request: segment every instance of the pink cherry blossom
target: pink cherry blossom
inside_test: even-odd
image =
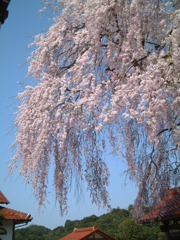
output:
[[[44,0],[46,8],[51,7],[57,12],[59,8],[64,9],[46,33],[36,36],[31,46],[36,47],[29,59],[29,66],[28,75],[36,79],[35,86],[29,86],[17,96],[21,102],[18,109],[15,124],[17,128],[15,143],[16,153],[11,161],[10,170],[20,163],[20,172],[28,183],[32,184],[34,192],[41,206],[45,200],[48,181],[48,169],[52,160],[54,164],[54,184],[56,191],[56,196],[62,214],[67,211],[67,196],[72,179],[75,175],[81,180],[86,180],[88,188],[93,203],[105,206],[109,205],[109,196],[107,190],[109,173],[105,162],[102,158],[106,141],[110,144],[112,153],[124,157],[118,161],[126,160],[127,166],[127,173],[131,180],[135,181],[139,188],[139,192],[135,204],[135,215],[141,215],[143,207],[155,203],[170,187],[179,185],[180,177],[180,164],[179,160],[180,152],[180,13],[178,1],[120,0],[86,0],[52,1]]]

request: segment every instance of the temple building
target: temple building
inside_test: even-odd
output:
[[[165,197],[147,214],[140,220],[140,222],[145,223],[157,221],[161,223],[160,227],[161,231],[165,233],[166,237],[165,239],[168,240],[179,240],[180,238],[180,188],[174,188],[170,190],[169,194],[165,195]]]
[[[32,218],[30,214],[25,213],[8,208],[4,206],[10,203],[8,200],[0,190],[0,240],[14,240],[15,238],[15,226],[19,225],[20,224],[26,224],[32,220]]]
[[[89,239],[100,240],[116,240],[113,237],[105,233],[99,229],[98,228],[97,226],[92,226],[94,227],[80,228],[75,228],[73,232],[62,238],[59,239],[62,240],[85,240]]]

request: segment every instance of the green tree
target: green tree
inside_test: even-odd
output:
[[[164,233],[160,231],[159,223],[152,223],[154,224],[149,224],[143,225],[144,232],[143,230],[143,232],[146,240],[162,240],[164,236]]]
[[[26,228],[16,230],[16,234],[15,239],[20,240],[25,240],[23,239],[28,240],[48,240],[52,239],[52,234],[50,229],[46,228],[43,226],[32,225]]]
[[[160,232],[159,223],[148,224],[144,225],[140,225],[136,220],[132,218],[131,213],[132,206],[128,206],[128,210],[124,209],[117,208],[112,209],[111,212],[104,214],[100,216],[93,215],[86,217],[81,220],[72,220],[74,221],[68,220],[66,221],[65,226],[59,226],[52,230],[42,226],[32,225],[25,228],[15,230],[15,239],[18,240],[58,240],[72,232],[75,228],[79,228],[88,227],[96,225],[103,231],[119,240],[137,240],[135,239],[142,240],[161,240],[163,236],[163,232]]]
[[[118,231],[119,232],[118,237],[119,240],[145,240],[144,235],[144,233],[143,226],[139,224],[136,220],[132,218],[127,218],[129,219],[126,219],[119,224]]]

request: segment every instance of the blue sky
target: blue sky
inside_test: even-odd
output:
[[[11,0],[9,7],[9,17],[2,26],[0,30],[0,190],[3,192],[10,202],[9,208],[32,214],[33,219],[32,224],[42,225],[51,229],[64,224],[67,219],[72,220],[79,219],[94,214],[98,216],[107,212],[107,209],[99,209],[94,205],[92,205],[86,187],[81,186],[83,191],[78,194],[77,189],[73,186],[69,196],[69,213],[62,217],[59,210],[58,204],[55,200],[55,193],[53,188],[52,175],[50,178],[48,190],[46,206],[39,211],[37,203],[30,185],[26,185],[23,180],[23,177],[18,175],[18,170],[13,173],[10,177],[8,171],[8,165],[13,153],[9,148],[14,140],[14,134],[13,123],[15,118],[15,114],[18,103],[16,95],[23,90],[23,85],[18,83],[24,82],[28,66],[26,60],[32,50],[27,48],[28,44],[32,42],[35,35],[39,33],[45,32],[52,23],[46,12],[41,18],[38,12],[42,7],[42,0]],[[111,201],[111,206],[114,208],[118,207],[123,208],[127,208],[129,204],[133,203],[137,193],[137,190],[134,184],[127,181],[127,186],[124,185],[125,176],[123,174],[124,166],[121,160],[109,156],[107,163],[109,167],[111,176],[109,190]]]

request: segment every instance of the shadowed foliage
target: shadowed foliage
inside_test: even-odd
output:
[[[72,232],[76,228],[82,228],[97,225],[99,229],[114,237],[118,240],[125,240],[124,236],[121,231],[122,226],[124,226],[123,234],[130,235],[135,236],[131,234],[133,228],[138,230],[138,238],[127,238],[129,239],[137,240],[135,239],[144,240],[157,240],[162,235],[159,228],[159,224],[147,225],[144,226],[137,223],[132,217],[129,210],[131,209],[129,206],[128,210],[124,209],[116,208],[118,209],[112,209],[110,213],[104,214],[100,216],[93,215],[86,217],[81,220],[67,220],[64,227],[60,226],[52,230],[41,226],[33,225],[26,228],[16,230],[16,234],[15,239],[18,240],[25,240],[23,239],[30,240],[56,240],[67,235]],[[137,230],[136,233],[137,235]]]

